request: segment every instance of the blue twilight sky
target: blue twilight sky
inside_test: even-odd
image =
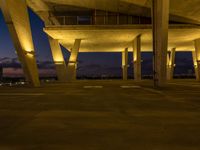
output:
[[[121,53],[80,53],[78,59],[79,60],[78,75],[90,75],[88,76],[97,75],[99,76],[104,75],[121,76]],[[37,15],[35,15],[30,9],[29,11],[31,22],[31,26],[35,48],[37,56],[37,60],[40,65],[40,69],[45,68],[46,70],[50,69],[54,70],[54,66],[53,68],[51,64],[48,68],[48,66],[52,60],[50,48],[46,34],[43,31],[44,24]],[[16,58],[15,50],[6,25],[0,10],[0,63],[3,63],[6,68],[21,68]],[[193,73],[192,61],[192,57],[191,53],[176,53],[176,66],[175,73],[182,74]],[[147,75],[152,74],[152,53],[142,53],[142,58],[143,62],[142,65],[142,69],[143,75]],[[132,59],[132,55],[130,52],[129,57],[129,62],[130,66],[129,71],[129,75],[132,75],[132,64],[131,66]],[[62,48],[66,60],[70,56],[66,49]],[[10,70],[9,74],[13,74],[15,70]],[[52,73],[52,71],[50,72],[46,71],[46,74]],[[17,65],[14,63],[18,63]],[[45,73],[45,71],[42,72]]]

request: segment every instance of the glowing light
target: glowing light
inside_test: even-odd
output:
[[[33,51],[25,51],[25,55],[29,56],[30,57],[34,57],[35,56],[35,52]]]
[[[55,61],[55,64],[58,65],[63,65],[64,63],[64,61]]]
[[[69,61],[68,64],[68,66],[77,66],[77,62],[75,61]]]
[[[194,61],[194,67],[195,69],[198,68],[198,61]]]

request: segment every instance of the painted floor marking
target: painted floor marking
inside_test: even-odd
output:
[[[149,88],[143,88],[144,90],[150,92],[158,94],[161,94],[162,96],[163,92],[155,89]]]
[[[125,89],[132,88],[142,88],[139,86],[120,86],[120,87]]]
[[[0,93],[0,96],[39,96],[46,95],[44,93]]]
[[[85,89],[99,89],[103,88],[103,86],[84,86]]]
[[[188,84],[174,83],[167,83],[171,85],[176,85],[190,87],[200,87],[200,85],[196,84]]]

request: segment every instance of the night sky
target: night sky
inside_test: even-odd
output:
[[[79,62],[78,69],[78,76],[121,76],[121,53],[80,53],[78,58]],[[31,25],[33,37],[34,44],[37,57],[38,66],[40,71],[40,76],[55,76],[55,70],[54,66],[52,62],[52,58],[50,48],[46,34],[43,31],[44,24],[43,23],[38,16],[34,14],[30,9],[29,12],[31,20]],[[0,35],[1,33],[0,40],[0,63],[2,67],[3,65],[4,71],[4,76],[9,76],[13,77],[22,76],[23,72],[22,72],[20,63],[18,61],[16,53],[15,55],[15,50],[6,25],[0,10]],[[192,65],[192,53],[181,52],[183,53],[178,52],[176,55],[176,65],[175,74],[193,74],[194,72]],[[152,53],[142,53],[142,75],[152,75]],[[133,54],[129,53],[129,63],[130,65],[129,70],[129,74],[131,77],[133,73],[132,70],[132,55]],[[69,58],[69,52],[64,48],[62,48],[64,56],[66,60]]]

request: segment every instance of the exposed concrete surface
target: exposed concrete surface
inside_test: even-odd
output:
[[[55,5],[68,5],[86,8],[114,11],[118,11],[126,13],[130,13],[134,14],[139,13],[143,13],[145,12],[140,9],[133,10],[138,7],[135,6],[140,6],[150,8],[151,4],[150,6],[152,0],[81,0],[83,1],[77,0],[43,0],[43,1],[47,3],[51,3]],[[170,14],[171,14],[184,17],[190,19],[198,21],[200,21],[200,12],[199,8],[200,2],[199,0],[170,0]],[[32,0],[27,0],[30,1],[34,1]],[[149,10],[148,13],[151,13]],[[40,1],[42,1],[41,0],[37,0]]]
[[[63,54],[59,43],[58,40],[55,40],[50,37],[49,36],[49,41],[50,45],[53,58],[53,60],[55,64],[57,76],[59,81],[62,82],[66,82],[67,80],[67,69]]]
[[[140,81],[141,79],[141,35],[138,36],[134,39],[132,45],[133,43],[132,47],[133,45],[133,62],[134,68],[133,66],[134,80],[136,81]]]
[[[174,48],[170,51],[171,52],[167,54],[167,80],[172,80],[173,79],[175,66],[176,64],[175,63],[176,49],[177,48]]]
[[[30,24],[28,11],[27,6],[25,1],[17,0],[13,1],[13,0],[2,0],[0,1],[1,5],[1,8],[4,18],[5,21],[9,30],[11,38],[13,42],[15,50],[22,65],[23,71],[26,77],[26,80],[36,87],[40,85],[39,77],[38,72],[35,55],[35,51],[33,43],[32,34]]]
[[[165,84],[167,76],[167,67],[166,69],[167,59],[168,42],[169,36],[168,38],[169,20],[169,0],[154,0],[152,3],[152,11],[153,17],[152,22],[153,30],[152,28],[153,40],[152,38],[153,44],[153,54],[154,52],[153,61],[153,71],[154,85],[157,86],[161,86]]]
[[[87,25],[83,26],[77,25],[75,26],[71,25],[66,26],[47,26],[44,30],[48,35],[55,39],[58,39],[60,43],[70,50],[73,46],[75,39],[82,39],[81,45],[80,52],[121,52],[124,48],[128,47],[131,53],[132,49],[132,42],[134,38],[141,34],[141,51],[152,51],[152,31],[150,25],[118,25],[114,26],[110,25],[101,25],[93,26]],[[198,26],[182,25],[174,25],[169,27],[169,38],[168,49],[171,49],[175,47],[177,51],[194,51],[194,40],[198,39],[200,34],[200,29]]]
[[[198,150],[200,147],[200,93],[200,84],[194,81],[178,81],[170,83],[166,88],[156,90],[151,88],[152,82],[145,81],[140,83],[130,81],[126,82],[120,81],[78,81],[78,82],[59,85],[60,84],[54,84],[33,89],[20,87],[16,88],[0,88],[0,150],[7,150],[67,150],[127,150],[183,150]],[[103,88],[91,88],[97,86]],[[85,89],[84,86],[90,87]]]
[[[78,55],[81,44],[81,39],[75,39],[73,49],[72,47],[69,59],[67,66],[67,81],[71,81],[76,80],[77,64]]]

